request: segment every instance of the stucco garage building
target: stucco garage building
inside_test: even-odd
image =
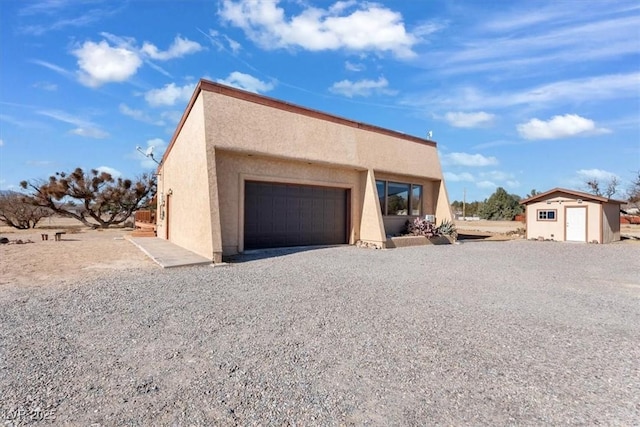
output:
[[[577,191],[560,188],[556,188],[521,201],[526,207],[526,222],[527,238],[535,239],[540,237],[551,240],[564,241],[609,243],[620,240],[620,206],[624,202]]]
[[[353,244],[359,241],[384,247],[387,234],[399,233],[408,218],[434,214],[437,221],[452,219],[436,146],[432,141],[353,121],[207,81],[201,80],[195,91],[158,169],[158,236],[217,262],[225,255],[232,255],[248,249],[323,244]]]

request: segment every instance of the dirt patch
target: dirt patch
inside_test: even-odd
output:
[[[132,230],[120,228],[103,230],[95,230],[82,226],[76,221],[63,218],[53,218],[42,223],[40,227],[30,230],[18,230],[4,226],[0,227],[0,237],[8,238],[10,243],[0,245],[0,286],[11,284],[16,285],[39,285],[65,281],[82,277],[99,275],[103,270],[119,270],[135,268],[153,268],[154,264],[138,249],[123,237]],[[56,232],[65,232],[59,236],[61,240],[55,240]]]
[[[478,240],[499,241],[519,239],[524,238],[524,229],[525,225],[519,221],[488,221],[484,220],[476,221],[466,221],[456,220],[455,225],[458,232],[458,240]]]
[[[633,237],[637,239],[640,239],[640,224],[621,224],[621,235],[624,236],[628,236]]]

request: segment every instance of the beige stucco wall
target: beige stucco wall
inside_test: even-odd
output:
[[[335,167],[263,156],[249,155],[221,150],[215,150],[215,161],[218,174],[219,206],[222,235],[222,249],[224,255],[234,254],[243,250],[244,234],[244,181],[264,181],[312,185],[343,188],[351,190],[351,202],[349,242],[354,244],[360,237],[360,217],[363,195],[360,180],[360,172],[353,169]]]
[[[357,168],[364,170],[373,169],[377,171],[429,178],[437,180],[442,180],[442,173],[436,147],[332,122],[279,109],[211,92],[203,92],[207,115],[206,127],[209,149],[215,148],[257,154]]]
[[[383,245],[386,240],[374,179],[389,179],[423,185],[423,213],[437,215],[438,221],[452,219],[436,146],[323,119],[285,110],[205,90],[199,93],[160,170],[159,193],[162,198],[172,189],[168,222],[171,241],[217,262],[223,256],[243,251],[244,207],[244,184],[246,180],[268,181],[338,187],[350,190],[349,243],[361,240]],[[158,237],[166,237],[167,220],[158,219]]]
[[[370,169],[360,173],[361,188],[363,193],[363,199],[360,208],[361,209],[360,240],[373,244],[377,247],[384,248],[386,244],[386,234],[378,197],[375,172]]]
[[[352,189],[351,243],[361,240],[382,245],[386,240],[384,230],[380,231],[378,214],[379,204],[375,188],[375,179],[391,179],[424,185],[423,212],[437,215],[440,221],[445,219],[452,220],[436,147],[299,114],[207,91],[203,93],[205,107],[207,146],[209,156],[215,156],[220,197],[220,207],[223,253],[227,254],[242,250],[242,222],[238,220],[242,208],[243,174],[250,175],[256,180],[277,180],[281,182],[347,186]],[[367,182],[373,175],[374,181],[373,191],[367,191]],[[360,223],[364,215],[365,223]]]
[[[157,223],[157,235],[161,238],[167,238],[167,225],[169,233],[169,241],[213,260],[212,213],[210,195],[210,176],[206,155],[204,128],[204,113],[202,97],[198,97],[175,142],[170,155],[166,157],[159,171],[158,184],[158,193],[159,213]],[[165,210],[168,204],[169,211]],[[164,199],[165,205],[161,205]]]
[[[597,241],[601,243],[601,203],[585,201],[578,203],[577,199],[563,195],[557,195],[542,201],[528,204],[526,210],[527,238],[534,239],[541,237],[552,240],[559,241],[565,241],[566,209],[571,207],[586,208],[587,210],[586,218],[587,224],[587,242]],[[556,221],[537,221],[537,214],[538,210],[556,210]]]
[[[602,243],[609,243],[620,240],[620,204],[606,203],[602,205],[603,211],[603,230]]]

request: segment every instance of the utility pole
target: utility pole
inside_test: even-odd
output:
[[[463,220],[466,220],[466,186],[463,190]]]

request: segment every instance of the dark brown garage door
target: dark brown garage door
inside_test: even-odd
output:
[[[347,190],[334,188],[276,183],[256,182],[246,181],[245,186],[245,213],[244,248],[250,249],[313,245],[343,244],[347,242]]]

